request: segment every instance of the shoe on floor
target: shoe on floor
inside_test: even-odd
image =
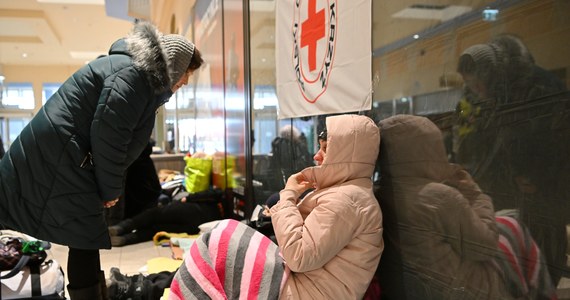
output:
[[[126,300],[132,298],[130,287],[129,283],[125,281],[112,281],[108,288],[107,292],[110,300]]]
[[[138,242],[138,238],[136,233],[132,232],[124,235],[116,236],[111,236],[111,243],[113,247],[119,247],[134,244]]]
[[[119,268],[113,267],[110,270],[110,275],[109,279],[111,282],[114,281],[123,281],[125,282],[129,280],[129,276],[125,275],[121,273]]]
[[[120,236],[130,232],[134,230],[134,225],[131,219],[126,219],[122,221],[115,225],[111,226],[108,227],[109,235],[112,236]]]
[[[128,276],[121,273],[119,269],[113,267],[110,271],[110,283],[107,288],[108,296],[110,300],[127,300],[131,299],[133,300],[142,299],[143,290],[144,282],[145,277],[141,274],[139,274],[132,276]]]

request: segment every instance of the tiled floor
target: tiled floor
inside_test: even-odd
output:
[[[100,250],[101,258],[102,268],[106,273],[107,277],[111,267],[118,267],[122,273],[129,275],[140,273],[147,274],[146,264],[149,259],[160,257],[171,258],[171,251],[169,247],[155,246],[152,241],[143,243],[115,248],[108,250]],[[58,262],[63,266],[64,270],[67,264],[67,247],[54,244],[52,246],[51,253]],[[558,288],[559,300],[570,300],[570,278],[563,278],[560,283]],[[570,257],[569,262],[570,265]]]
[[[100,250],[102,269],[107,277],[109,276],[109,271],[111,267],[118,267],[123,274],[132,275],[139,273],[147,274],[147,261],[153,258],[162,257],[171,258],[172,250],[168,247],[155,246],[152,241],[121,247],[113,248],[109,250]],[[65,271],[67,264],[68,247],[59,245],[52,244],[51,254],[60,264]],[[68,282],[66,277],[66,284]]]
[[[152,241],[121,247],[115,247],[109,250],[100,250],[102,269],[107,273],[111,267],[118,267],[124,273],[130,275],[140,272],[145,272],[144,268],[149,259],[157,257],[171,257],[171,251],[169,247],[155,246]],[[59,261],[61,265],[66,266],[67,262],[67,256],[68,248],[60,245],[53,245],[51,251],[55,258]]]

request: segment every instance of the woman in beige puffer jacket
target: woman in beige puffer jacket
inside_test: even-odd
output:
[[[281,294],[281,299],[361,299],[369,285],[376,269],[383,249],[382,229],[382,213],[372,190],[372,176],[377,158],[380,139],[379,129],[369,117],[356,115],[340,115],[326,118],[326,123],[328,134],[326,145],[316,156],[324,157],[320,166],[307,168],[289,178],[285,187],[280,193],[280,201],[270,209],[275,234],[282,254],[291,273]],[[313,186],[315,190],[298,202],[299,195]]]

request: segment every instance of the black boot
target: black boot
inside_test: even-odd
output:
[[[70,288],[69,285],[67,287],[68,293],[71,300],[103,300],[102,296],[101,295],[101,288],[99,284],[97,284],[86,288],[76,289]]]
[[[129,299],[136,300],[140,300],[143,298],[144,288],[144,277],[141,273],[133,276],[128,276],[121,274],[119,268],[111,268],[110,284],[108,287],[109,300],[125,300]]]
[[[109,234],[111,237],[116,236],[120,236],[129,233],[135,229],[133,221],[130,219],[126,219],[113,226],[108,227]]]

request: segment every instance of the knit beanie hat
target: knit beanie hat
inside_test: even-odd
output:
[[[169,77],[171,82],[171,86],[173,86],[177,83],[187,70],[190,64],[195,48],[194,44],[184,37],[184,36],[176,34],[167,34],[169,35],[164,35],[160,38],[167,56],[169,72]]]
[[[466,66],[462,64],[466,61],[461,59],[465,57],[470,57],[475,65],[471,67],[475,67],[475,72],[477,73],[481,72],[486,73],[494,72],[500,63],[500,51],[497,47],[493,45],[483,44],[478,44],[470,47],[465,50],[462,54],[460,58],[460,63],[458,67],[460,72],[465,71],[464,69]]]

